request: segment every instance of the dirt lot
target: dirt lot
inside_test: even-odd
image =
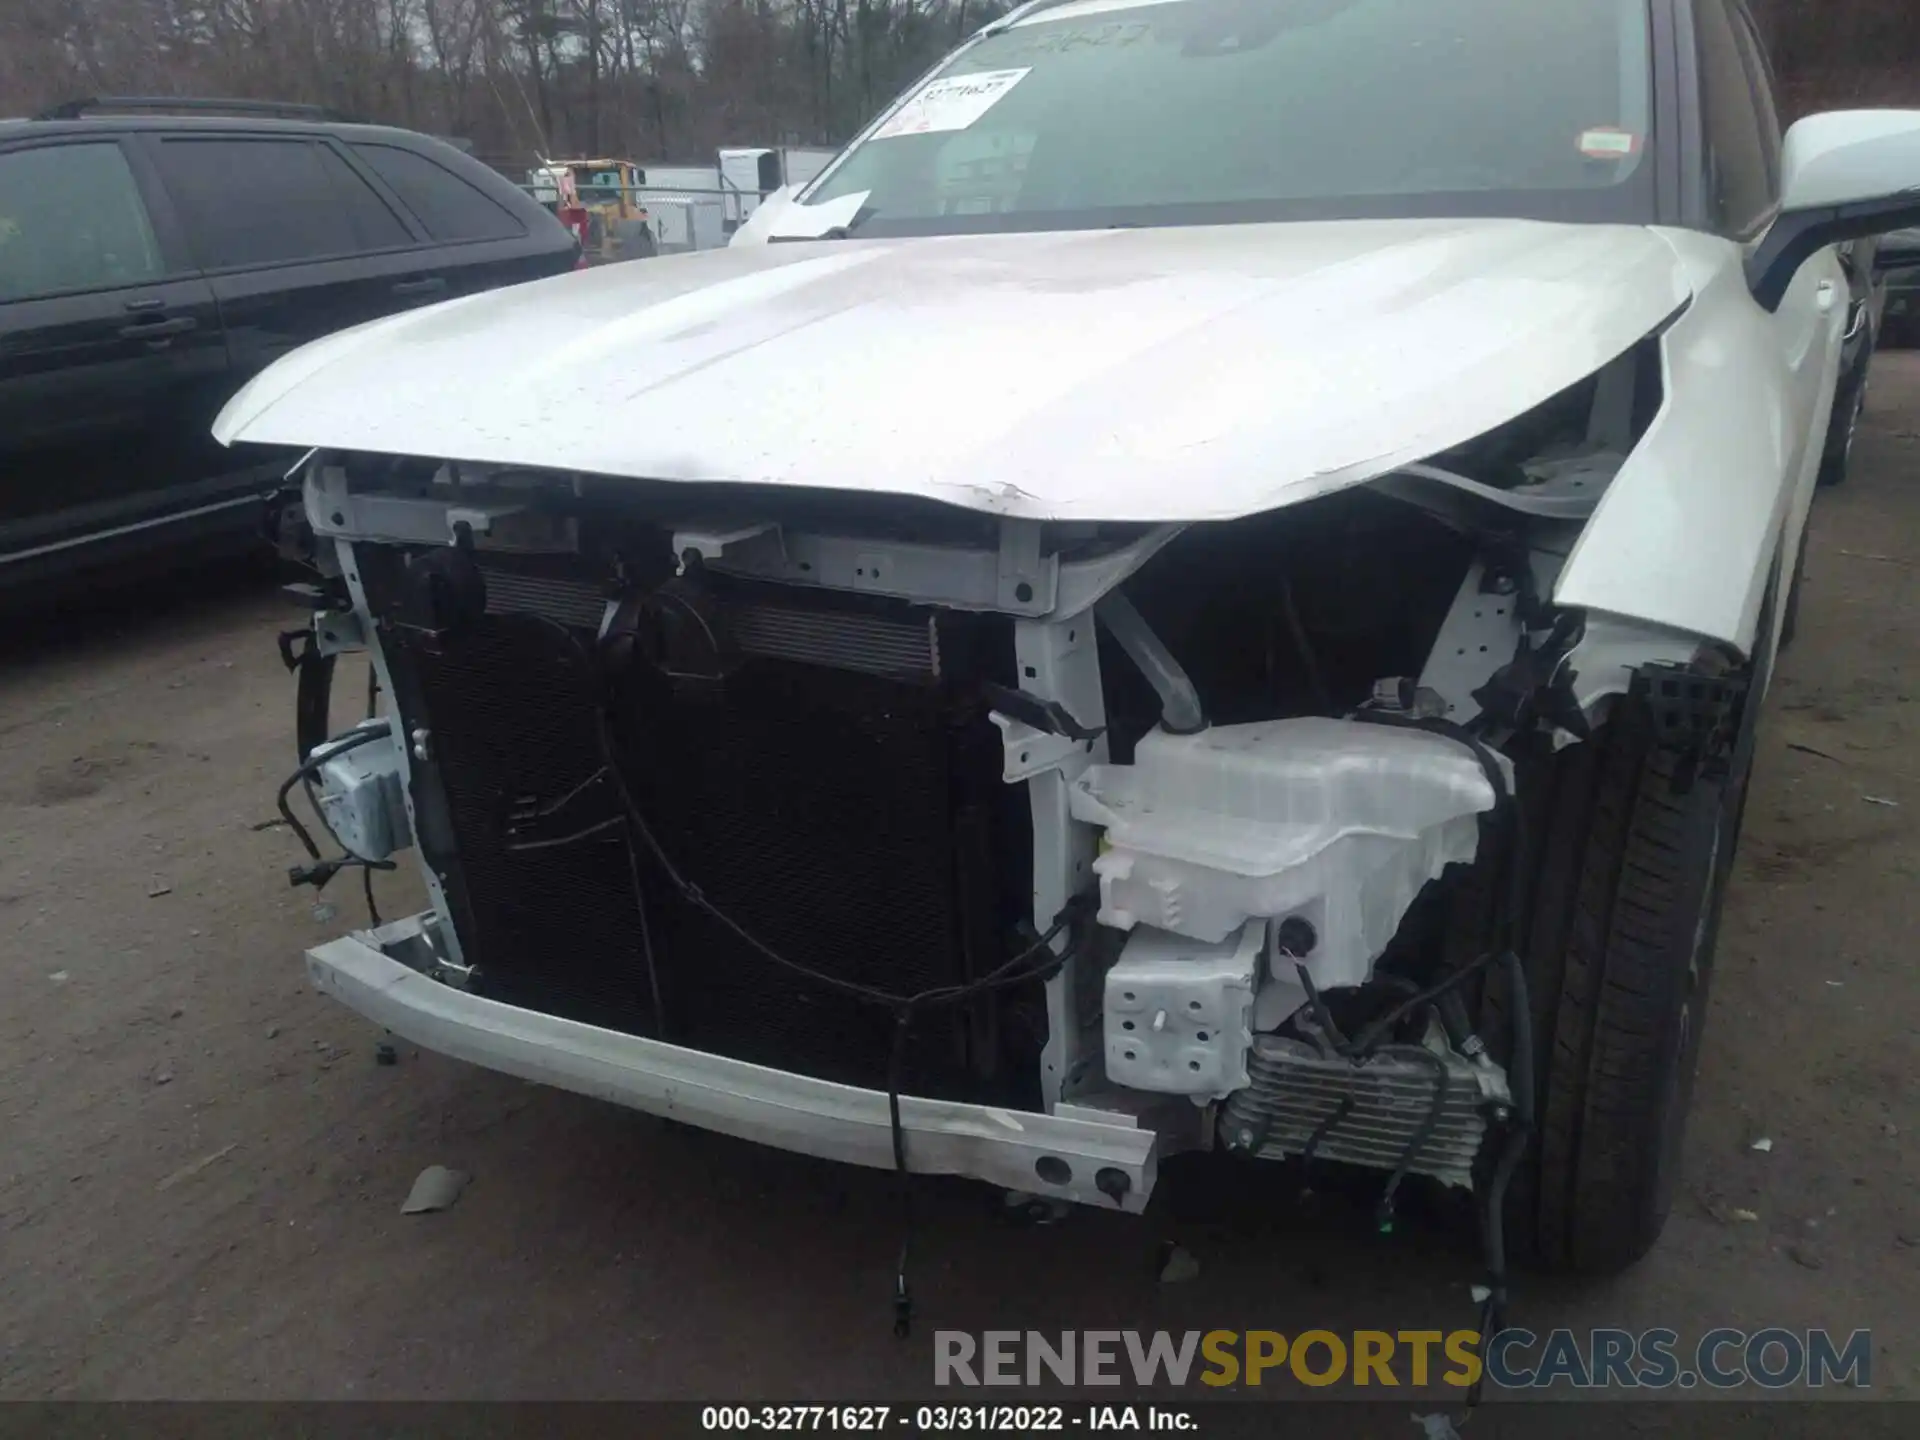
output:
[[[669,1130],[650,1119],[403,1050],[397,1067],[376,1066],[370,1029],[304,987],[299,951],[361,915],[354,886],[336,884],[332,919],[284,883],[295,842],[264,822],[291,751],[291,692],[271,640],[290,614],[257,585],[204,586],[154,612],[151,595],[119,603],[72,634],[28,636],[0,664],[0,1129],[1,1395],[12,1397],[813,1397],[921,1393],[929,1383],[933,1328],[1457,1327],[1471,1322],[1472,1257],[1417,1235],[1374,1237],[1361,1206],[1297,1204],[1288,1183],[1226,1202],[1208,1174],[1175,1175],[1144,1223],[1089,1212],[1050,1229],[1010,1230],[973,1186],[927,1185],[919,1252],[920,1332],[895,1342],[886,1306],[896,1230],[888,1179]],[[1531,1325],[1872,1327],[1877,1391],[1915,1396],[1920,1277],[1916,1078],[1920,1073],[1920,882],[1920,353],[1882,356],[1855,479],[1818,502],[1798,643],[1773,692],[1725,936],[1680,1205],[1657,1255],[1617,1283],[1526,1285],[1517,1318]],[[437,1161],[473,1172],[473,1186],[449,1213],[403,1219],[397,1207],[419,1168]],[[1153,1257],[1174,1236],[1200,1260],[1198,1280],[1161,1286]],[[384,894],[390,914],[413,898],[402,880]]]

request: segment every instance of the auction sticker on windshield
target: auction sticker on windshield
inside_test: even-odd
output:
[[[971,126],[1031,71],[1029,67],[981,72],[935,79],[898,109],[869,137],[874,140],[912,135],[963,130]]]
[[[1583,132],[1579,138],[1579,148],[1585,157],[1595,159],[1626,159],[1638,154],[1641,138],[1635,133],[1614,127],[1597,127]]]

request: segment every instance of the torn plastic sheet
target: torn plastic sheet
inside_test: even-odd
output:
[[[789,240],[819,239],[852,223],[871,191],[858,191],[813,205],[801,204],[791,198],[770,197],[756,212],[756,217],[765,212],[764,235],[766,239]],[[740,243],[740,235],[736,234],[735,243]],[[754,216],[746,224],[752,225]]]
[[[1472,752],[1446,737],[1349,721],[1306,718],[1217,727],[1188,737],[1153,731],[1138,745],[1134,764],[1091,766],[1070,791],[1073,816],[1106,830],[1106,848],[1093,865],[1101,883],[1101,922],[1125,930],[1143,923],[1200,941],[1218,942],[1251,919],[1299,916],[1313,931],[1308,955],[1274,958],[1275,968],[1308,959],[1316,982],[1329,987],[1363,984],[1421,888],[1451,864],[1471,862],[1478,848],[1478,816],[1494,808],[1495,795]]]

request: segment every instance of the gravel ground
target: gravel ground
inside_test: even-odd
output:
[[[16,632],[0,665],[0,1074],[1,1394],[10,1397],[840,1398],[925,1392],[933,1328],[1457,1328],[1471,1323],[1472,1255],[1420,1228],[1384,1240],[1339,1196],[1304,1205],[1280,1182],[1232,1194],[1212,1167],[1173,1166],[1152,1214],[1138,1222],[1090,1212],[1044,1230],[1007,1227],[984,1191],[957,1182],[925,1185],[917,1267],[923,1326],[907,1344],[891,1338],[887,1305],[897,1221],[887,1177],[766,1152],[403,1049],[397,1067],[374,1064],[375,1033],[305,987],[299,951],[361,917],[355,887],[337,884],[330,918],[284,883],[295,842],[263,823],[291,754],[291,689],[271,642],[290,614],[260,583],[212,580],[155,608],[151,595],[108,603],[85,621]],[[1602,1285],[1526,1284],[1516,1318],[1530,1325],[1872,1327],[1876,1392],[1913,1396],[1920,1281],[1916,1089],[1920,979],[1906,947],[1920,928],[1920,609],[1920,353],[1881,356],[1854,479],[1817,505],[1798,640],[1772,693],[1724,937],[1680,1203],[1658,1252],[1628,1276]],[[420,1168],[438,1162],[472,1172],[472,1187],[448,1213],[403,1218],[398,1205]],[[1161,1286],[1154,1256],[1173,1237],[1200,1261],[1198,1279]],[[389,914],[418,899],[405,878],[384,877]]]

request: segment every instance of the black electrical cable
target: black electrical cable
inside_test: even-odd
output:
[[[1375,1053],[1382,1055],[1401,1054],[1429,1065],[1434,1072],[1435,1084],[1427,1112],[1404,1148],[1387,1182],[1376,1208],[1376,1222],[1382,1233],[1391,1231],[1395,1218],[1394,1197],[1420,1152],[1430,1141],[1439,1124],[1447,1098],[1450,1078],[1444,1060],[1423,1045],[1385,1046]]]
[[[911,1004],[898,1008],[895,1017],[895,1030],[889,1057],[887,1095],[896,1192],[901,1221],[900,1245],[897,1253],[893,1305],[895,1338],[904,1339],[910,1335],[913,1313],[911,1289],[907,1279],[914,1231],[914,1214],[901,1107],[905,1059],[912,1018]]]
[[[1431,1004],[1445,994],[1500,960],[1499,952],[1489,951],[1448,973],[1439,980],[1420,990],[1369,1023],[1347,1046],[1348,1058],[1363,1059],[1375,1050],[1398,1023],[1416,1010]]]
[[[595,784],[607,776],[607,767],[603,764],[601,768],[596,770],[572,788],[555,799],[545,803],[530,811],[516,813],[514,818],[517,823],[527,820],[549,818],[564,808]]]
[[[1080,906],[1065,906],[1050,929],[1031,945],[985,977],[961,985],[940,988],[905,997],[823,972],[792,960],[772,948],[713,902],[679,871],[646,822],[644,813],[634,800],[615,762],[608,769],[616,792],[632,824],[676,891],[686,900],[768,962],[829,989],[887,1008],[952,1002],[1039,976],[1011,973],[1048,948],[1074,918]],[[603,744],[610,742],[603,713],[600,718]],[[610,762],[615,759],[610,749],[606,752]]]
[[[366,720],[371,721],[377,717],[379,696],[381,692],[378,667],[369,653],[368,664],[366,708]],[[362,867],[363,891],[370,926],[377,928],[383,923],[374,892],[372,867]],[[324,819],[324,813],[316,806],[316,812]]]
[[[1332,713],[1334,709],[1332,697],[1316,652],[1312,645],[1298,610],[1290,578],[1283,569],[1280,576],[1281,597],[1284,617],[1287,623],[1290,637],[1305,671],[1313,697],[1323,712]]]
[[[968,999],[992,989],[1044,977],[1043,973],[1015,974],[1016,969],[1048,949],[1085,906],[1070,900],[1046,933],[988,975],[960,985],[939,987],[913,995],[900,995],[819,971],[780,954],[706,897],[699,887],[684,877],[654,833],[626,781],[610,723],[608,697],[602,696],[594,707],[596,739],[605,773],[632,825],[674,889],[689,902],[770,963],[836,991],[894,1010],[903,1005],[921,1006]],[[533,615],[565,638],[594,674],[599,670],[594,655],[572,630],[556,620]],[[1066,957],[1054,956],[1055,967]]]
[[[301,779],[302,788],[317,819],[327,834],[344,854],[350,863],[371,866],[383,865],[387,868],[393,868],[392,862],[376,862],[361,856],[345,843],[326,812],[314,785],[315,774],[310,772]],[[320,757],[322,763],[341,752],[337,749]]]
[[[1489,1183],[1483,1209],[1482,1228],[1488,1275],[1488,1294],[1479,1320],[1483,1347],[1503,1329],[1508,1298],[1504,1225],[1504,1205],[1507,1188],[1523,1157],[1537,1120],[1531,1006],[1524,965],[1517,954],[1509,949],[1502,957],[1508,971],[1511,1043],[1510,1090],[1514,1098],[1514,1118]],[[1484,1373],[1474,1381],[1467,1398],[1468,1409],[1478,1404],[1484,1383]]]
[[[1472,752],[1494,794],[1493,817],[1506,820],[1508,831],[1499,884],[1496,888],[1490,950],[1400,1003],[1367,1026],[1355,1040],[1354,1049],[1362,1053],[1371,1045],[1376,1045],[1402,1018],[1514,952],[1516,917],[1524,907],[1526,839],[1522,812],[1500,759],[1486,742],[1464,726],[1439,718],[1406,716],[1386,711],[1359,711],[1352,717],[1357,721],[1419,731],[1455,741]]]
[[[1354,1096],[1350,1093],[1343,1096],[1330,1114],[1322,1120],[1311,1133],[1301,1152],[1301,1192],[1304,1197],[1309,1191],[1313,1164],[1319,1149],[1329,1135],[1352,1111],[1357,1103]]]
[[[288,800],[293,783],[299,783],[300,777],[297,772],[281,789],[276,799],[276,804],[283,823],[293,832],[311,859],[317,862],[321,857],[321,852],[307,830],[294,813]]]
[[[276,794],[276,806],[280,815],[315,862],[322,861],[321,853],[310,833],[293,812],[289,799],[292,789],[309,781],[325,763],[364,745],[387,737],[389,729],[382,728],[361,730],[327,746],[324,751],[308,757],[283,781]],[[382,869],[395,869],[393,861],[376,861],[355,855],[343,843],[341,849],[348,852],[335,868],[351,865],[359,865]],[[337,842],[322,812],[315,807],[321,823]]]
[[[310,774],[302,778],[302,788],[316,817],[328,836],[339,848],[342,854],[334,863],[336,868],[363,867],[369,870],[379,869],[392,870],[398,867],[392,859],[377,860],[362,856],[346,844],[328,816],[314,787],[314,776]],[[320,757],[322,763],[340,751],[336,751]]]
[[[646,900],[631,828],[629,820],[625,846],[648,979],[656,1032],[663,1038],[670,1038],[670,1034],[647,911]]]
[[[1444,720],[1401,716],[1386,712],[1361,712],[1355,719],[1442,735],[1471,748],[1495,793],[1495,815],[1504,811],[1509,828],[1506,845],[1504,887],[1496,889],[1492,951],[1454,974],[1459,977],[1498,962],[1507,971],[1510,1043],[1509,1087],[1513,1097],[1513,1111],[1499,1158],[1487,1184],[1482,1213],[1482,1237],[1488,1275],[1487,1294],[1480,1317],[1480,1332],[1486,1345],[1503,1326],[1508,1297],[1504,1227],[1504,1196],[1536,1126],[1536,1101],[1531,1006],[1524,965],[1516,948],[1516,925],[1525,903],[1527,841],[1523,814],[1489,745],[1464,727]],[[1468,1391],[1468,1413],[1479,1403],[1484,1380],[1483,1374]]]
[[[531,615],[561,635],[595,681],[594,725],[602,766],[629,821],[675,892],[768,962],[825,988],[892,1010],[896,1025],[888,1072],[888,1111],[896,1179],[900,1188],[903,1232],[897,1261],[893,1301],[894,1333],[903,1339],[910,1334],[913,1308],[907,1276],[913,1221],[906,1139],[901,1107],[906,1047],[916,1009],[961,1002],[994,990],[1049,979],[1074,956],[1073,945],[1056,954],[1050,947],[1087,910],[1086,896],[1069,897],[1047,930],[995,970],[971,981],[903,996],[822,972],[788,958],[764,942],[712,901],[681,873],[648,824],[646,816],[627,785],[611,723],[612,700],[598,656],[571,628],[547,616]],[[1046,964],[1031,963],[1044,952]],[[620,635],[601,636],[602,645]]]
[[[321,807],[312,775],[308,774],[300,778],[301,787],[316,818],[329,837],[339,844],[338,836],[333,831]],[[310,843],[307,847],[316,860],[319,854]]]
[[[397,868],[393,861],[373,861],[353,853],[334,829],[313,787],[313,776],[326,760],[390,733],[390,726],[378,730],[368,729],[329,746],[316,758],[318,747],[302,756],[302,763],[281,787],[275,801],[281,818],[299,840],[313,864],[303,873],[296,871],[296,883],[312,883],[322,889],[340,869],[357,866],[362,869],[364,895],[370,924],[376,927],[383,923],[373,890],[372,870]],[[344,854],[334,860],[324,860],[312,836],[294,813],[288,799],[295,783],[301,786],[319,823]],[[331,662],[329,658],[322,689],[310,692],[302,681],[303,736],[308,704],[313,705],[314,723],[323,733],[326,728],[327,697],[331,692]],[[379,689],[378,670],[369,660],[365,717],[370,721],[376,717]]]
[[[622,816],[613,816],[586,826],[579,830],[563,836],[537,840],[507,843],[502,847],[509,853],[522,853],[568,846],[627,824]]]
[[[1479,1041],[1457,987],[1444,992],[1434,1006],[1449,1043],[1457,1051],[1471,1058],[1485,1048]]]
[[[1344,1053],[1348,1044],[1346,1038],[1336,1023],[1321,993],[1313,981],[1308,967],[1304,961],[1296,959],[1296,972],[1316,1019],[1328,1042],[1338,1052]]]

